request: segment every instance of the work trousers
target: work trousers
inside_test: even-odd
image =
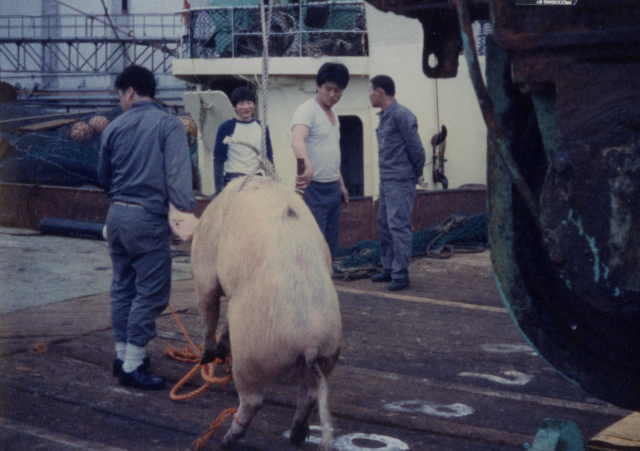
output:
[[[404,180],[386,180],[380,182],[380,188],[377,217],[377,226],[381,250],[381,264],[385,273],[390,273],[393,279],[403,279],[408,277],[408,270],[412,252],[412,229],[410,218],[416,196],[415,179],[406,179]]]
[[[115,342],[126,342],[143,348],[149,341],[156,337],[156,319],[168,305],[171,286],[171,268],[170,231],[167,216],[150,213],[140,206],[113,203],[107,217],[107,231],[109,243],[109,250],[113,265],[113,279],[111,287],[111,316]]]
[[[317,182],[311,181],[304,193],[304,199],[316,220],[320,229],[324,236],[330,250],[332,261],[335,257],[338,248],[339,228],[342,198],[339,181],[326,183]]]

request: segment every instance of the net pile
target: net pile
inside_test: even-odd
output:
[[[414,232],[412,238],[412,258],[422,257],[443,258],[450,257],[455,252],[478,252],[488,248],[487,214],[471,215],[464,213],[459,213],[448,218],[444,221],[427,229]],[[338,274],[342,270],[376,266],[380,264],[380,246],[379,241],[362,241],[349,249],[339,248],[336,257],[339,262],[337,269]]]
[[[38,122],[48,121],[42,117],[56,112],[4,103],[0,105],[0,139],[10,143],[8,151],[2,153],[0,148],[0,182],[32,184],[72,187],[100,186],[97,173],[98,169],[101,133],[99,131],[106,122],[91,119],[102,116],[110,123],[124,111],[120,108],[88,114],[79,118],[76,123],[62,126],[52,130],[39,132],[21,133],[10,121],[14,119],[26,119],[39,116]],[[198,187],[198,157],[196,140],[193,135],[188,134],[194,187]]]
[[[79,142],[71,138],[72,123],[53,130],[21,134],[14,128],[5,126],[0,133],[0,137],[9,142],[11,146],[9,151],[0,162],[0,182],[6,182],[75,187],[90,185],[99,186],[97,175],[100,141],[100,133],[94,131],[88,135],[86,140]],[[54,114],[41,109],[29,108],[8,104],[0,104],[0,121]],[[120,108],[98,113],[111,121],[123,112]],[[96,114],[90,113],[79,120],[88,124]]]

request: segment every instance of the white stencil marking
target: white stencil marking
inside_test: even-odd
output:
[[[407,413],[416,413],[416,412],[449,418],[467,416],[474,413],[474,409],[471,407],[463,404],[457,403],[445,405],[427,401],[419,400],[410,400],[406,401],[402,401],[386,404],[384,407],[388,410]]]
[[[481,378],[489,380],[498,383],[506,385],[519,385],[523,386],[530,382],[534,377],[517,371],[502,371],[501,373],[508,377],[508,378],[493,375],[477,373],[473,373],[465,372],[459,373],[459,376]]]

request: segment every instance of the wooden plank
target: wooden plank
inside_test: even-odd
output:
[[[74,119],[59,119],[42,122],[29,125],[21,127],[16,131],[19,133],[24,133],[41,132],[54,129],[66,125],[72,124],[80,121],[79,117]]]
[[[338,287],[337,290],[339,292],[355,294],[366,296],[375,296],[406,301],[416,302],[459,308],[478,310],[494,313],[500,313],[507,314],[507,309],[498,307],[481,306],[469,303],[458,302],[434,299],[423,297],[406,295],[397,293],[386,293],[378,291],[364,290],[346,287]]]
[[[630,415],[610,426],[596,435],[588,441],[587,449],[590,451],[600,450],[607,451],[640,451],[640,413],[635,412]]]
[[[236,406],[237,400],[231,388],[225,392],[209,391],[194,399],[177,403],[168,399],[167,392],[145,392],[120,387],[106,370],[79,360],[66,358],[55,354],[42,354],[37,356],[15,355],[0,362],[3,399],[13,408],[2,415],[13,422],[27,423],[39,430],[54,431],[71,443],[80,440],[129,449],[162,450],[188,449],[191,442],[204,431],[220,412],[227,408]],[[377,424],[334,414],[334,435],[338,438],[356,434],[374,435],[400,440],[414,450],[432,449],[494,451],[515,451],[515,448],[438,435],[427,437],[420,428],[398,428],[392,425]],[[287,390],[289,403],[284,404],[270,397],[254,420],[247,434],[234,449],[273,451],[300,449],[290,445],[285,437],[293,419],[295,390]],[[210,450],[219,442],[219,438],[213,438]],[[31,372],[23,371],[27,363],[33,367]],[[315,449],[314,445],[306,445],[304,449]],[[223,433],[229,426],[228,421],[223,426]],[[315,414],[311,423],[318,423]]]
[[[350,442],[352,451],[384,448],[384,440],[397,440],[413,451],[515,451],[532,442],[541,418],[554,418],[575,421],[588,437],[630,413],[590,397],[551,369],[533,353],[502,308],[486,256],[475,255],[424,264],[412,262],[412,289],[393,296],[382,285],[364,281],[337,283],[343,319],[343,346],[339,362],[328,381],[336,444]],[[120,387],[110,373],[115,351],[109,320],[109,297],[106,293],[67,301],[0,317],[0,328],[11,331],[4,339],[18,347],[0,359],[0,440],[16,441],[24,449],[36,449],[36,445],[57,451],[64,444],[152,450],[189,449],[191,443],[224,409],[238,406],[234,385],[214,386],[194,399],[177,403],[169,400],[168,391],[148,392]],[[274,388],[236,450],[287,451],[294,449],[283,434],[290,428],[296,405],[296,388]],[[193,367],[163,356],[166,345],[183,348],[187,345],[173,317],[166,311],[157,321],[158,337],[147,345],[154,373],[174,385]],[[171,302],[185,328],[197,344],[201,341],[201,319],[195,307],[193,280],[173,282]],[[36,353],[18,343],[38,338],[50,343],[45,352]],[[185,391],[201,386],[199,375],[186,384]],[[229,304],[225,300],[221,307],[223,319]],[[214,449],[220,442],[216,437],[207,449]],[[301,450],[316,449],[314,444],[305,444]],[[314,413],[311,424],[319,422]]]

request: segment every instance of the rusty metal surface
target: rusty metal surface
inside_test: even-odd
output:
[[[542,220],[545,244],[559,275],[575,294],[601,311],[640,314],[640,229],[637,225],[640,220],[640,82],[637,77],[640,63],[610,64],[603,62],[575,62],[555,71],[564,75],[556,80],[558,125],[562,137],[559,141],[557,154],[552,158],[541,196]]]
[[[496,40],[501,47],[512,50],[523,50],[527,49],[569,47],[575,52],[575,46],[600,44],[605,46],[605,51],[610,52],[613,44],[637,42],[639,38],[637,30],[640,25],[640,5],[634,0],[581,0],[570,6],[559,6],[515,5],[515,2],[499,0],[489,0],[492,14]]]
[[[11,183],[0,183],[0,224],[6,226],[36,230],[40,228],[40,221],[45,218],[55,218],[100,223],[105,223],[109,207],[109,202],[105,193],[99,189],[90,189]],[[211,199],[198,196],[194,213],[198,216],[203,212]]]
[[[517,51],[533,51],[548,49],[566,49],[575,54],[575,47],[580,46],[606,57],[611,55],[612,50],[625,57],[640,58],[640,48],[634,44],[640,42],[640,4],[633,0],[582,0],[571,6],[560,6],[516,5],[515,1],[495,0],[474,0],[466,2],[471,20],[491,20],[497,41],[502,48]],[[448,78],[457,76],[458,56],[462,48],[460,28],[456,16],[454,0],[367,0],[371,5],[385,12],[391,12],[420,20],[424,30],[424,42],[422,63],[423,71],[429,78]],[[429,59],[433,55],[438,61],[433,67],[429,63]]]
[[[42,219],[48,217],[100,223],[104,223],[109,205],[108,199],[102,190],[45,186],[8,183],[0,183],[0,221],[3,225],[37,230]]]
[[[391,12],[420,20],[423,27],[424,33],[422,66],[424,74],[431,78],[451,78],[457,76],[458,64],[458,57],[462,48],[462,40],[458,23],[456,10],[453,0],[367,0],[370,4],[384,12]],[[489,19],[489,14],[488,4],[486,0],[474,0],[469,2],[469,7],[475,19]],[[432,66],[429,61],[432,56],[436,58]]]
[[[474,86],[489,133],[488,171],[489,229],[494,267],[503,298],[516,324],[545,360],[584,389],[609,402],[636,409],[640,406],[640,226],[640,84],[640,2],[628,0],[581,0],[572,6],[515,5],[515,1],[487,0],[495,36],[486,44],[494,50],[487,54],[489,97],[484,90],[476,59],[472,53],[471,21],[482,18],[474,1],[424,1],[416,2],[377,1],[399,14],[421,18],[425,29],[424,73],[430,77],[452,76],[454,63],[448,60],[441,70],[427,70],[425,59],[437,49],[444,49],[448,43],[432,41],[446,38],[455,46],[454,34],[461,32]],[[460,26],[445,19],[452,4],[461,6]]]
[[[94,189],[73,188],[7,183],[0,183],[0,225],[38,230],[42,219],[46,217],[90,222],[105,223],[109,202],[103,191]],[[423,192],[418,192],[412,218],[412,223],[416,231],[440,222],[452,215],[462,211],[473,215],[486,213],[486,187],[480,187]],[[350,247],[362,240],[377,240],[376,218],[377,204],[371,196],[352,199],[348,207],[341,213],[340,230],[340,246]],[[195,214],[198,218],[212,199],[205,197],[197,197]]]
[[[578,61],[566,54],[552,55],[531,59],[489,44],[487,80],[496,106],[500,126],[504,131],[517,164],[540,205],[540,226],[535,222],[525,207],[522,199],[512,187],[512,180],[494,149],[489,151],[489,231],[497,279],[507,305],[517,325],[543,357],[561,373],[591,393],[614,404],[637,409],[640,404],[640,385],[636,376],[640,373],[640,334],[637,326],[640,321],[638,246],[639,234],[637,223],[640,206],[640,153],[637,120],[639,83],[634,80],[638,62],[614,63],[603,61]]]

